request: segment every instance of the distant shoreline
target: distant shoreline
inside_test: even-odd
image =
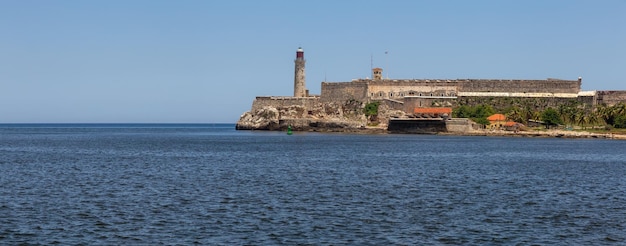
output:
[[[583,131],[548,130],[542,131],[533,130],[527,131],[516,131],[518,132],[499,130],[475,130],[467,132],[439,132],[425,133],[424,135],[460,136],[476,136],[499,137],[530,137],[557,138],[582,138],[605,139],[609,139],[626,140],[626,134],[606,133],[594,133]],[[409,135],[413,135],[416,133],[389,133],[385,128],[373,127],[367,127],[365,128],[350,128],[326,130],[316,130],[302,131],[305,132],[336,133],[372,134],[388,134]]]
[[[586,138],[607,139],[611,139],[626,140],[626,135],[622,134],[608,133],[594,133],[583,131],[573,131],[557,130],[535,131],[518,131],[518,132],[498,130],[476,130],[476,131],[460,133],[454,132],[449,132],[437,133],[440,135],[450,135],[473,136],[492,136],[515,137],[541,137],[564,138]]]

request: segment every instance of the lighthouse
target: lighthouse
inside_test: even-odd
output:
[[[299,47],[296,52],[295,66],[294,87],[294,97],[305,97],[307,96],[305,84],[305,64],[306,60],[304,58],[304,53],[303,48]]]

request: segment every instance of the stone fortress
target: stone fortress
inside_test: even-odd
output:
[[[450,79],[393,79],[383,78],[383,68],[372,68],[372,79],[354,79],[348,82],[321,82],[321,95],[310,95],[306,87],[304,50],[299,47],[296,52],[293,96],[262,96],[256,97],[249,112],[244,113],[237,124],[237,129],[254,129],[277,130],[292,126],[299,130],[309,130],[317,128],[364,128],[368,119],[354,112],[363,107],[366,103],[377,101],[381,103],[383,128],[389,122],[389,118],[402,118],[415,112],[420,108],[441,107],[453,107],[460,104],[478,104],[496,98],[504,98],[524,100],[534,103],[541,103],[540,107],[553,107],[573,100],[590,105],[606,104],[610,105],[626,101],[626,91],[581,91],[582,77],[575,80],[548,79],[544,80]]]

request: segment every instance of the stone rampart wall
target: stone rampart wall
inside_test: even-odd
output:
[[[388,108],[396,110],[404,110],[404,102],[397,100],[389,99],[386,99],[382,100],[382,103],[386,105]]]
[[[521,93],[573,93],[575,94],[579,92],[581,83],[580,81],[564,80],[458,80],[458,88],[459,92],[498,92]]]
[[[446,120],[446,128],[448,132],[457,132],[464,133],[469,132],[473,130],[477,130],[479,127],[472,121],[466,118],[454,118]]]
[[[363,102],[368,102],[367,91],[367,82],[341,82],[337,83],[329,82],[322,82],[321,87],[321,95],[320,102],[344,102],[348,100],[355,100]]]
[[[600,104],[606,104],[610,106],[614,105],[620,102],[625,102],[626,104],[626,91],[598,91],[597,94],[597,102]]]
[[[401,80],[379,80],[361,79],[350,82],[344,82],[322,83],[322,101],[326,101],[354,99],[362,101],[372,100],[391,99],[400,100],[407,96],[442,96],[447,97],[462,94],[465,96],[495,96],[518,97],[570,97],[575,98],[580,89],[581,81],[575,80],[558,80],[554,79],[542,80],[493,80],[473,79],[441,80],[435,79],[429,80],[423,79]],[[482,95],[485,93],[491,93],[495,95]]]
[[[439,87],[448,87],[452,86],[453,87],[457,85],[458,81],[456,80],[440,80],[432,79],[434,80],[411,79],[387,79],[383,80],[357,80],[360,82],[367,82],[371,86],[394,87],[420,86]]]
[[[288,107],[294,105],[302,106],[308,109],[313,108],[316,104],[320,102],[320,97],[257,97],[253,102],[251,112],[255,112],[260,109],[264,107],[269,106],[277,108],[282,107]]]
[[[450,107],[454,105],[455,99],[458,97],[428,97],[430,96],[424,97],[417,96],[413,97],[408,97],[404,98],[404,106],[403,110],[407,113],[413,113],[415,108],[430,107]]]
[[[457,88],[456,83],[450,82],[430,82],[406,80],[390,81],[387,80],[383,81],[370,81],[368,90],[370,98],[375,99],[387,98],[394,99],[400,99],[406,96],[454,96],[457,92]]]
[[[531,93],[509,92],[459,92],[457,96],[488,97],[523,97],[521,98],[530,97],[535,98],[540,97],[544,97],[573,98],[577,98],[579,94],[573,93],[549,93],[545,92],[541,93]]]
[[[576,99],[577,101],[583,103],[581,104],[592,105],[596,105],[597,103],[596,99],[597,100],[595,96],[578,96]]]

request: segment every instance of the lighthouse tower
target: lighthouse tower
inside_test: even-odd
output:
[[[306,60],[304,58],[304,52],[302,48],[301,47],[297,49],[295,62],[295,66],[294,89],[294,97],[305,97],[307,96],[305,84],[305,64]]]

